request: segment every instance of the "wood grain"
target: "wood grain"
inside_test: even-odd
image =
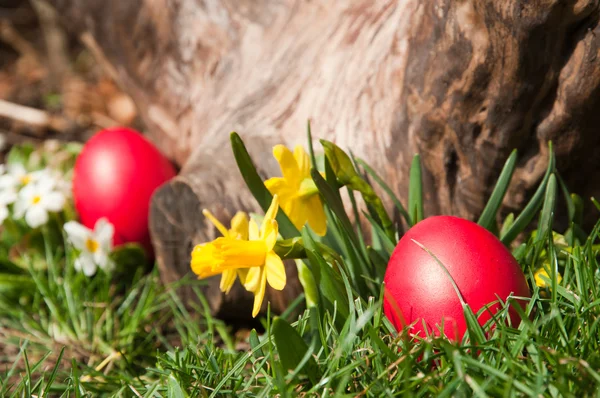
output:
[[[592,0],[351,0],[347,1],[301,0],[56,0],[52,1],[72,28],[86,35],[90,47],[114,74],[137,104],[148,126],[148,134],[167,155],[183,167],[180,175],[155,195],[152,211],[151,229],[165,280],[176,280],[189,270],[189,249],[193,244],[212,238],[216,232],[199,215],[202,206],[212,209],[224,220],[240,208],[257,209],[234,166],[228,143],[229,132],[237,130],[250,147],[250,151],[265,178],[279,173],[269,151],[274,143],[305,144],[304,125],[311,118],[315,137],[329,139],[368,161],[392,185],[402,199],[407,197],[407,175],[413,153],[420,153],[424,164],[426,214],[453,214],[473,219],[480,213],[503,164],[512,149],[519,148],[519,162],[504,211],[520,209],[545,170],[547,159],[547,140],[554,140],[559,170],[571,188],[585,197],[600,194],[593,177],[600,170],[599,105],[600,70],[598,32],[599,4]]]

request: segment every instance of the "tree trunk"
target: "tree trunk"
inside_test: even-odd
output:
[[[586,176],[600,171],[600,136],[594,132],[600,121],[600,72],[597,0],[535,0],[354,0],[341,2],[286,0],[53,0],[59,11],[135,100],[147,124],[150,137],[182,168],[180,175],[155,195],[151,211],[151,231],[164,280],[175,280],[189,272],[189,253],[194,244],[213,238],[215,234],[200,214],[203,207],[211,209],[224,220],[240,209],[257,209],[235,166],[228,143],[229,132],[238,130],[265,178],[279,173],[270,149],[275,143],[305,144],[305,122],[311,118],[315,137],[331,140],[368,161],[403,198],[407,196],[408,169],[414,152],[422,154],[427,214],[453,214],[472,219],[481,212],[503,164],[512,149],[519,148],[519,163],[505,204],[507,209],[519,209],[547,166],[547,140],[554,140],[559,169],[567,184],[587,198],[600,188]],[[284,305],[300,291],[294,284],[280,302]],[[218,293],[213,300],[215,310],[223,304]]]

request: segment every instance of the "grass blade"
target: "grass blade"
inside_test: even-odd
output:
[[[505,163],[499,178],[491,195],[478,221],[478,224],[491,231],[496,223],[496,216],[509,185],[516,166],[517,156],[517,151],[515,148]]]
[[[403,217],[409,225],[411,222],[410,216],[398,198],[391,189],[385,182],[366,162],[359,158],[356,158],[356,162],[361,165],[364,169],[386,193],[391,199],[399,212]]]
[[[536,242],[544,239],[547,233],[552,231],[552,223],[553,215],[555,207],[556,199],[556,179],[555,174],[551,174],[546,187],[546,191],[544,203],[540,218],[540,220],[536,237]]]
[[[320,372],[317,364],[314,358],[310,355],[306,358],[309,348],[300,335],[296,330],[284,320],[280,318],[276,318],[273,323],[272,327],[272,331],[276,347],[279,353],[279,358],[285,370],[289,370],[298,372],[303,365],[305,372],[312,384],[316,384],[320,376]]]
[[[533,196],[523,211],[519,215],[511,226],[500,239],[507,247],[515,239],[520,232],[522,232],[535,216],[542,205],[545,196],[546,186],[551,175],[555,169],[555,158],[551,141],[549,144],[549,158],[548,167],[545,175],[541,183]]]
[[[408,200],[408,211],[412,225],[416,224],[424,218],[424,213],[422,179],[420,156],[418,154],[413,157],[410,172],[410,176]]]

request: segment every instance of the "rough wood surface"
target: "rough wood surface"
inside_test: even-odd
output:
[[[156,195],[152,209],[152,231],[165,280],[176,279],[188,271],[190,246],[213,236],[200,214],[201,207],[213,208],[224,220],[240,208],[256,208],[237,173],[228,146],[228,132],[237,130],[251,147],[251,152],[266,177],[279,172],[269,153],[273,143],[303,144],[306,119],[311,119],[315,136],[330,139],[369,161],[396,190],[400,197],[406,198],[408,169],[413,153],[422,153],[428,214],[452,214],[472,218],[480,213],[506,157],[514,147],[519,149],[520,161],[506,209],[518,209],[540,178],[547,163],[546,140],[554,139],[559,168],[568,184],[585,197],[600,193],[591,175],[600,171],[600,135],[595,133],[600,117],[600,80],[598,0],[354,0],[348,1],[258,0],[52,0],[72,27],[83,34],[87,44],[136,101],[149,128],[149,134],[165,153],[183,167],[180,175]]]

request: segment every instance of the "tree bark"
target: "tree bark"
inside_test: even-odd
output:
[[[182,166],[181,174],[155,195],[151,211],[151,230],[164,280],[174,280],[189,272],[189,255],[192,245],[212,238],[215,232],[200,215],[201,207],[211,208],[224,220],[240,209],[257,210],[242,182],[229,149],[228,134],[235,130],[242,135],[265,178],[279,173],[269,151],[272,144],[305,144],[304,125],[311,118],[315,137],[331,140],[368,161],[403,198],[407,197],[408,169],[414,152],[422,154],[427,214],[453,214],[471,219],[480,214],[504,162],[512,149],[519,148],[520,160],[505,205],[508,210],[520,208],[547,167],[547,140],[554,140],[559,169],[567,184],[585,197],[598,194],[599,187],[588,177],[600,171],[600,135],[595,133],[600,117],[600,80],[598,2],[591,0],[354,0],[346,2],[286,0],[53,0],[54,4],[136,102],[148,127],[149,135],[169,157]],[[299,292],[297,284],[287,294],[283,303]]]

